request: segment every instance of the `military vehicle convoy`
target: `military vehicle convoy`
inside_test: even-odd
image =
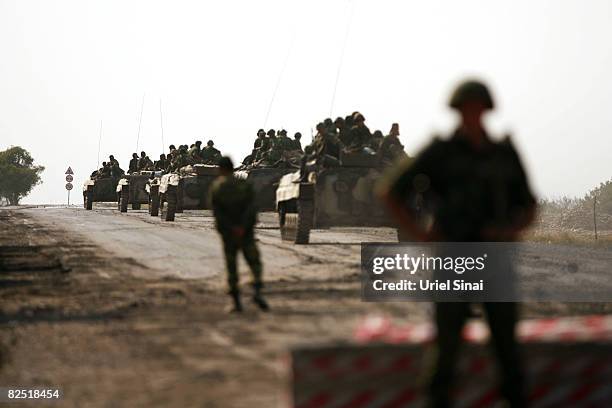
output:
[[[322,167],[314,161],[307,163],[302,174],[298,171],[283,176],[276,191],[276,209],[278,213],[282,239],[299,244],[309,244],[310,229],[324,229],[334,227],[374,227],[393,226],[392,220],[374,193],[376,183],[380,180],[384,169],[380,164],[380,158],[376,155],[366,154],[362,152],[352,153],[340,152],[340,166],[330,167]]]
[[[155,171],[143,171],[136,173],[126,174],[120,179],[116,188],[117,196],[118,210],[121,212],[128,212],[128,205],[131,204],[133,210],[140,210],[142,204],[149,204],[150,200],[149,193],[147,190],[147,186],[155,175]]]
[[[117,194],[116,192],[119,179],[114,177],[97,178],[91,177],[84,182],[83,189],[84,208],[87,210],[92,210],[94,202],[117,202]]]

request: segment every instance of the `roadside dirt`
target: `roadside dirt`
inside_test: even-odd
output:
[[[55,217],[24,211],[0,211],[1,288],[2,302],[0,309],[0,383],[15,386],[51,385],[63,388],[65,398],[60,406],[75,407],[91,406],[274,407],[282,405],[286,393],[285,354],[291,344],[348,340],[359,317],[378,309],[398,315],[425,318],[423,306],[380,306],[360,303],[356,271],[331,270],[320,259],[305,255],[288,255],[296,265],[312,262],[320,277],[302,278],[296,269],[270,272],[267,293],[273,311],[267,314],[257,311],[248,301],[248,285],[244,294],[247,309],[243,316],[226,315],[227,298],[223,292],[223,271],[220,253],[208,261],[211,272],[205,278],[181,279],[173,275],[169,265],[167,274],[147,267],[133,257],[120,256],[65,226],[54,225]],[[217,246],[213,231],[209,231],[211,246]],[[99,214],[94,216],[101,225],[105,225]],[[143,237],[132,231],[134,241]],[[129,218],[109,214],[113,218]],[[243,277],[249,275],[243,267]]]
[[[246,313],[238,316],[225,314],[224,269],[220,246],[209,212],[182,213],[174,224],[163,223],[140,210],[121,215],[109,208],[100,207],[92,211],[70,208],[0,210],[0,386],[56,386],[64,389],[63,407],[275,407],[284,405],[287,394],[286,351],[295,344],[350,341],[358,321],[368,314],[385,314],[397,320],[423,321],[430,317],[428,303],[377,304],[360,302],[359,241],[391,241],[396,238],[390,230],[347,229],[342,231],[314,232],[312,246],[295,246],[280,242],[274,214],[263,214],[257,232],[267,280],[266,293],[273,310],[269,313],[258,312],[249,301],[248,272],[243,262],[241,267]],[[548,304],[525,304],[524,316],[610,313],[610,304]]]

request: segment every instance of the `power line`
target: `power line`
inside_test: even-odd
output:
[[[140,116],[138,128],[137,139],[136,152],[138,152],[139,148],[139,141],[141,129],[141,125],[143,113],[144,103],[145,98],[145,94],[143,93],[142,101],[141,106]]]
[[[341,50],[341,54],[338,66],[332,97],[330,106],[329,117],[332,117],[339,80],[343,64],[345,52],[347,45],[353,18],[355,6],[353,1],[350,1],[350,12],[343,43]]]

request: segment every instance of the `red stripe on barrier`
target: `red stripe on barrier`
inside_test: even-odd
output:
[[[367,371],[372,368],[372,359],[370,355],[363,355],[365,356],[361,356],[354,360],[352,366],[356,369],[360,371]]]
[[[296,408],[322,408],[332,402],[333,396],[328,393],[321,393],[316,395],[304,403],[296,406]]]
[[[596,382],[592,382],[582,386],[569,395],[566,399],[567,402],[579,402],[589,395],[592,391],[601,385]]]
[[[380,407],[383,408],[400,408],[404,407],[408,404],[416,399],[417,395],[416,391],[412,389],[408,389],[403,391],[396,397],[390,401]]]
[[[367,407],[370,402],[374,399],[376,394],[372,391],[368,390],[359,394],[351,400],[345,404],[340,406],[340,408],[356,408]]]
[[[493,389],[488,391],[480,398],[471,405],[472,408],[479,408],[490,407],[493,403],[499,399],[499,395],[497,389]]]
[[[549,394],[551,388],[552,387],[548,384],[540,386],[539,386],[532,391],[528,398],[528,400],[532,402],[537,401],[541,399],[545,396]]]
[[[407,369],[411,367],[413,362],[413,357],[409,355],[405,355],[393,361],[392,365],[390,366],[389,371],[393,372],[398,371],[402,371]]]

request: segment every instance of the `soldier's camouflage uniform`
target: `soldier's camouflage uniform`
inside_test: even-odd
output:
[[[433,216],[435,230],[448,242],[482,242],[489,241],[481,231],[491,226],[505,227],[534,205],[535,201],[517,153],[509,139],[497,143],[488,138],[481,149],[474,149],[458,129],[449,140],[435,140],[407,167],[398,171],[391,181],[389,191],[397,202],[413,202],[416,195],[421,194],[426,211]],[[491,336],[502,372],[502,393],[513,406],[523,406],[523,381],[518,348],[514,337],[515,326],[518,318],[515,303],[483,303],[491,331]],[[470,313],[470,303],[450,303],[440,302],[436,304],[437,348],[437,361],[431,384],[430,393],[435,402],[432,406],[448,406],[450,386],[461,338],[461,330]]]
[[[259,252],[254,239],[254,228],[257,216],[257,210],[254,204],[255,198],[253,187],[247,181],[238,179],[232,176],[221,176],[216,179],[211,187],[211,202],[216,222],[216,227],[222,238],[226,261],[228,290],[231,295],[239,294],[238,284],[239,280],[237,269],[237,253],[241,250],[253,274],[253,285],[256,290],[262,288],[262,265],[260,259]],[[235,237],[231,230],[236,227],[242,227],[245,235],[240,239]]]

